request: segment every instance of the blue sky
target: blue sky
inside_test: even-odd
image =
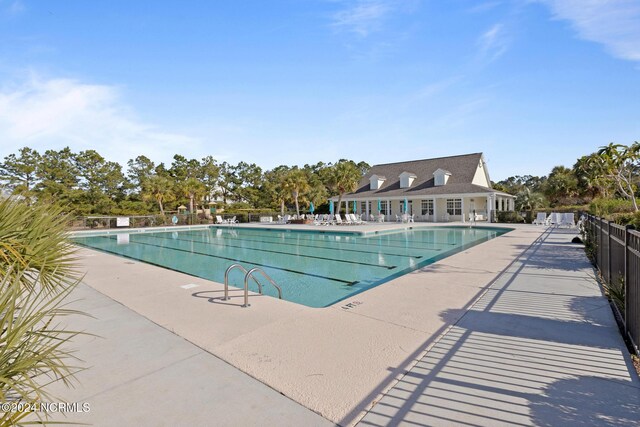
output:
[[[640,139],[640,0],[400,0],[169,1],[0,0],[0,158],[26,145],[40,150],[68,146],[77,151],[91,148],[122,164],[139,154],[169,163],[174,152],[197,158],[212,154],[219,161],[256,163],[266,169],[282,164],[303,164],[347,158],[372,164],[483,151],[494,181],[518,174],[545,175],[557,164],[572,165],[577,158],[613,141],[627,144]]]

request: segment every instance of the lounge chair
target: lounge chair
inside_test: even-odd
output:
[[[552,212],[547,219],[546,225],[556,225],[558,224],[560,215],[558,213],[554,212]]]
[[[228,223],[227,220],[223,220],[221,216],[220,215],[216,215],[216,224],[224,224]]]
[[[575,225],[575,218],[574,213],[563,213],[565,214],[560,214],[560,218],[558,224],[558,226],[566,226],[572,229]]]
[[[532,223],[532,224],[537,225],[545,225],[547,221],[547,216],[546,212],[538,212],[536,218]]]
[[[340,215],[341,214],[335,214],[333,223],[334,222],[337,225],[342,225],[344,224]]]
[[[233,216],[230,220],[226,220],[229,222],[227,223],[234,224],[239,223],[239,222],[236,218],[236,216]]]

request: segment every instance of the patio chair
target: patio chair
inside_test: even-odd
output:
[[[233,216],[230,220],[226,220],[229,222],[227,223],[234,224],[239,223],[239,222],[236,218],[236,216]]]
[[[532,224],[537,225],[545,225],[547,220],[547,217],[546,212],[538,212],[536,218],[532,223]]]
[[[396,216],[396,222],[402,222],[402,218],[398,215],[396,213],[395,218]]]
[[[408,216],[408,222],[410,223],[414,223],[414,220],[415,214],[412,214]]]
[[[574,213],[563,213],[565,214],[560,214],[561,216],[559,221],[558,226],[566,226],[570,228],[576,227],[575,226],[575,218]]]

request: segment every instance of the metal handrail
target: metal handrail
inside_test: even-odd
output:
[[[229,300],[229,287],[228,278],[229,274],[233,269],[237,268],[241,270],[245,275],[245,280],[248,272],[246,268],[245,268],[240,264],[236,263],[227,268],[225,272],[224,279],[224,296],[221,300]],[[262,286],[257,279],[253,278],[258,287],[259,293],[262,294]]]
[[[260,272],[278,291],[278,298],[282,300],[282,293],[281,289],[270,276],[268,276],[260,267],[255,267],[247,272],[245,276],[244,285],[244,303],[243,307],[249,307],[248,298],[248,281],[250,277],[256,280],[253,276],[253,273]]]

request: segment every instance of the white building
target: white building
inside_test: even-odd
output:
[[[414,215],[415,221],[428,221],[437,222],[446,221],[495,220],[495,211],[513,211],[515,196],[492,189],[487,167],[482,152],[465,155],[374,165],[361,180],[356,191],[344,195],[343,200],[348,203],[350,213],[353,209],[353,202],[356,201],[356,212],[368,218],[385,214],[385,221],[392,221],[402,214]],[[337,196],[331,199],[337,201]]]

